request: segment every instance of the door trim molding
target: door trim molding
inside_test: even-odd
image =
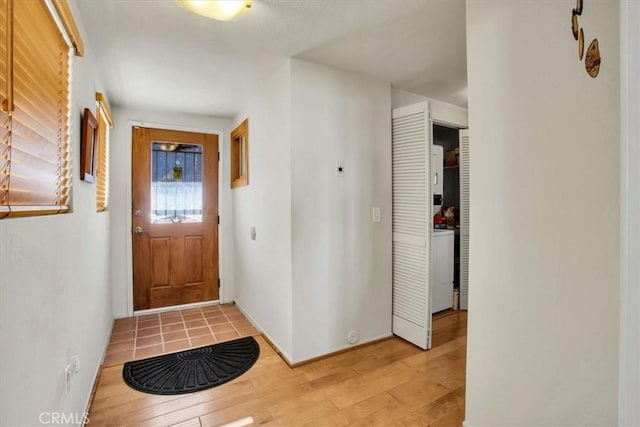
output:
[[[640,68],[640,59],[637,52],[640,47],[638,23],[640,23],[640,4],[634,1],[626,0],[620,2],[620,90],[621,138],[620,142],[621,184],[621,207],[620,211],[621,231],[620,329],[618,422],[619,426],[640,425],[640,410],[637,404],[640,398],[640,320],[640,315],[638,311],[638,302],[640,298],[640,270],[636,261],[640,255],[640,192],[636,184],[640,178],[640,127],[635,119],[640,113],[640,85],[637,78]]]
[[[218,215],[220,215],[220,222],[218,226],[218,273],[220,281],[219,298],[219,303],[225,302],[224,295],[225,285],[223,265],[224,267],[224,252],[223,247],[224,235],[223,235],[225,216],[220,213],[224,211],[224,184],[223,177],[224,162],[225,132],[218,129],[194,127],[163,123],[128,120],[127,131],[127,141],[132,142],[132,128],[136,126],[159,129],[210,134],[218,136],[218,150],[220,154],[220,163],[218,169]],[[133,242],[131,230],[132,230],[132,202],[131,185],[127,185],[127,196],[125,218],[126,216],[125,239],[126,245],[127,309],[127,316],[134,316],[133,303]],[[202,305],[211,305],[213,301],[194,303]],[[173,309],[179,306],[164,308]],[[136,311],[136,315],[142,312]],[[131,163],[128,170],[131,170]],[[130,180],[134,178],[131,175]]]

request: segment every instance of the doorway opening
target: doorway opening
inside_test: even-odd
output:
[[[218,136],[210,134],[139,127],[133,127],[132,178],[132,236],[133,258],[133,307],[136,311],[219,300],[218,222]]]
[[[393,223],[392,260],[393,276],[392,333],[426,350],[432,347],[433,314],[454,309],[455,294],[459,300],[455,308],[467,309],[469,220],[469,142],[466,111],[430,100],[392,109],[392,197]]]
[[[433,124],[433,147],[432,168],[434,175],[434,203],[433,207],[434,225],[432,245],[432,275],[433,283],[432,292],[433,298],[432,313],[437,313],[449,309],[468,309],[468,260],[469,238],[469,192],[470,188],[469,175],[469,145],[468,131],[440,124]]]

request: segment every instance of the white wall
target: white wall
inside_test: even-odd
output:
[[[220,185],[219,211],[221,216],[220,238],[222,242],[222,250],[220,254],[220,267],[221,281],[225,300],[232,300],[234,291],[232,258],[233,244],[231,233],[233,221],[229,187],[228,161],[229,135],[232,120],[217,117],[178,113],[162,113],[121,108],[113,108],[115,126],[110,133],[110,178],[111,244],[111,284],[113,291],[113,313],[116,318],[129,316],[133,313],[132,300],[131,197],[131,164],[132,148],[131,122],[142,122],[144,126],[167,125],[173,128],[195,129],[203,131],[223,131],[223,137],[220,141],[222,175],[223,181]]]
[[[570,32],[570,15],[576,1],[528,1],[488,0],[467,2],[467,37],[471,158],[471,246],[466,411],[466,421],[469,426],[514,425],[617,425],[620,226],[619,71],[618,0],[586,2],[580,20],[588,45],[595,36],[599,40],[603,61],[598,78],[592,80],[577,57],[577,43]]]
[[[95,79],[97,74],[93,59],[95,55],[85,36],[86,57],[73,59],[70,139],[72,152],[72,213],[55,216],[4,220],[0,222],[0,425],[39,425],[40,412],[64,412],[70,416],[76,412],[81,421],[112,324],[109,261],[109,212],[96,213],[95,185],[79,181],[79,152],[81,115],[85,106],[95,111],[95,92],[103,89]],[[70,394],[64,398],[64,370],[70,355],[80,356],[80,374],[74,378]],[[74,2],[70,5],[82,32],[82,24]]]
[[[288,60],[274,76],[265,79],[264,87],[234,119],[235,125],[249,117],[249,186],[233,190],[236,300],[239,306],[278,347],[289,361],[294,363],[347,347],[347,333],[358,329],[361,342],[389,335],[391,331],[391,217],[390,85],[352,74],[298,60]],[[374,205],[382,209],[382,224],[371,223],[371,209]],[[337,179],[335,169],[339,161],[344,163],[346,177]],[[257,239],[251,241],[249,232],[252,225],[256,227]]]
[[[391,112],[390,85],[358,75],[294,59],[291,68],[291,208],[293,288],[293,361],[297,362],[347,347],[347,335],[350,330],[359,330],[361,342],[389,335],[391,331]],[[381,207],[382,223],[371,223],[372,207]],[[344,165],[344,178],[336,177],[337,163]]]
[[[234,119],[234,125],[240,124],[244,119],[249,118],[249,185],[232,190],[234,223],[233,236],[235,247],[233,256],[236,286],[236,299],[239,306],[264,333],[274,342],[287,358],[291,360],[292,348],[291,329],[292,325],[291,256],[291,192],[290,115],[290,62],[288,59],[274,75],[266,77],[262,88]],[[256,227],[256,240],[250,240],[250,227]]]

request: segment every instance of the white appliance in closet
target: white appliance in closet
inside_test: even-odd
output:
[[[431,280],[432,285],[431,290],[432,301],[431,304],[431,312],[434,313],[447,309],[452,308],[453,304],[454,248],[454,230],[435,230],[434,228],[432,237],[431,250],[432,253],[431,258],[432,263]],[[440,145],[432,145],[431,170],[432,177],[431,182],[433,201],[433,205],[432,214],[434,215],[441,210],[443,203],[444,188],[443,183],[444,148]]]
[[[432,155],[431,160],[432,188],[433,204],[432,215],[434,215],[441,210],[443,202],[443,176],[444,154],[444,148],[439,145],[432,145],[431,149]]]
[[[432,242],[432,309],[432,313],[434,313],[452,308],[453,304],[454,254],[454,230],[434,230]]]

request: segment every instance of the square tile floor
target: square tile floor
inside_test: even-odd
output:
[[[217,343],[227,341],[246,336],[259,335],[259,333],[237,308],[231,305],[211,305],[203,307],[138,316],[115,320],[109,344],[103,366],[111,366],[121,364],[125,362]]]

